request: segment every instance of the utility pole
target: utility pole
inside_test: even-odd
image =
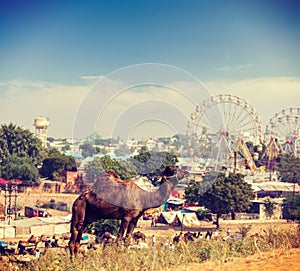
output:
[[[8,225],[10,225],[11,220],[13,213],[14,215],[14,219],[17,219],[17,201],[18,193],[17,184],[12,183],[14,182],[10,182],[5,185],[5,190],[4,199],[5,197],[4,212],[5,220],[8,219]]]
[[[293,175],[293,187],[292,202],[292,206],[293,212],[295,207],[295,201],[294,203],[295,199],[295,193],[296,179],[296,173],[294,170]]]

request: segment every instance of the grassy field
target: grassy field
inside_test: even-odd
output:
[[[160,224],[154,228],[150,228],[150,221],[146,221],[140,220],[138,231],[139,230],[146,234],[149,248],[141,249],[128,249],[122,246],[118,246],[114,244],[105,248],[99,247],[95,250],[88,250],[85,254],[81,254],[75,259],[71,261],[67,250],[52,248],[47,250],[45,254],[38,261],[16,266],[21,270],[27,271],[35,270],[39,271],[50,270],[90,271],[97,270],[172,270],[176,271],[191,270],[292,270],[299,270],[300,248],[300,238],[298,229],[296,224],[292,223],[279,222],[275,222],[254,223],[257,221],[251,221],[251,229],[244,240],[237,240],[229,239],[225,242],[220,237],[218,241],[210,240],[211,241],[197,239],[193,242],[176,244],[174,248],[164,245],[172,240],[176,233],[179,233],[180,228],[174,228]],[[235,223],[222,221],[220,235],[224,236],[227,228],[230,227],[232,234],[238,232],[249,225],[249,220],[246,224],[239,220]],[[184,231],[199,231],[204,232],[215,227],[209,223],[203,223],[201,228],[196,228],[184,229]],[[0,270],[15,270],[16,264],[7,265],[3,260]],[[151,247],[151,236],[156,235],[156,239],[155,248]]]

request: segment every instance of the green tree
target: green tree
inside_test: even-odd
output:
[[[91,156],[92,156],[97,153],[97,151],[95,147],[93,147],[93,145],[89,143],[85,143],[81,145],[80,144],[79,148],[81,151],[83,157],[85,158]]]
[[[199,204],[198,199],[199,201],[199,191],[200,185],[198,184],[192,184],[185,188],[185,198],[188,204],[191,205],[197,205]]]
[[[207,191],[212,185],[218,176],[220,172],[216,172],[212,171],[213,172],[207,172],[203,179],[200,183],[195,183],[185,188],[185,198],[190,205],[199,205],[199,201],[200,195]]]
[[[100,219],[87,226],[86,233],[88,233],[93,234],[100,237],[103,233],[108,232],[109,232],[114,235],[116,235],[120,226],[120,222],[119,220],[111,219]]]
[[[283,216],[285,219],[289,219],[296,220],[300,221],[300,195],[292,195],[294,196],[290,196],[285,199],[284,198],[283,207]]]
[[[108,171],[112,171],[119,175],[121,179],[126,180],[127,180],[133,177],[136,173],[134,168],[130,161],[119,161],[115,159],[111,159],[109,156],[105,156],[100,158],[96,158],[86,164],[85,167],[86,177],[89,182],[93,182],[95,180],[104,172]]]
[[[40,170],[40,174],[44,177],[46,177],[52,180],[61,181],[65,180],[67,171],[76,171],[77,169],[75,160],[73,157],[69,157],[64,155],[57,151],[53,150],[49,153],[49,158],[44,159],[43,164]]]
[[[168,152],[148,152],[146,147],[142,148],[139,154],[130,159],[131,162],[134,166],[137,172],[142,175],[146,176],[150,179],[157,178],[161,175],[167,165],[174,166],[178,160],[176,155]]]
[[[264,200],[264,209],[267,217],[270,218],[274,215],[274,211],[276,208],[277,203],[273,201],[269,198],[268,198]]]
[[[27,157],[19,157],[16,155],[9,155],[5,160],[0,167],[0,169],[2,177],[8,180],[22,180],[22,185],[28,186],[33,185],[37,185],[40,183],[39,178],[38,170],[36,166],[34,164],[32,159]]]
[[[251,206],[251,201],[254,197],[254,194],[250,184],[249,184],[243,180],[243,176],[239,174],[231,174],[227,177],[221,172],[212,185],[207,191],[200,195],[199,200],[200,204],[215,213],[217,218],[216,221],[217,228],[219,228],[219,219],[222,214],[226,214],[231,213],[233,219],[235,219],[235,212],[241,212],[245,211]]]
[[[290,153],[279,156],[278,171],[282,181],[285,182],[297,183],[300,184],[300,159],[292,154],[291,155]]]
[[[31,158],[34,165],[40,165],[42,161],[45,154],[44,151],[45,151],[40,140],[28,129],[24,129],[12,123],[8,124],[2,124],[0,127],[0,166],[7,159],[12,155],[16,155],[18,157]]]

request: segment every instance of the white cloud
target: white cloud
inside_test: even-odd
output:
[[[284,109],[292,107],[300,107],[300,78],[290,77],[267,77],[265,78],[260,78],[236,81],[218,81],[220,82],[213,81],[205,83],[214,94],[223,93],[237,95],[250,103],[255,108],[257,113],[261,118],[264,127],[274,115]]]
[[[97,81],[101,79],[104,79],[105,77],[106,76],[98,75],[93,75],[95,76],[89,75],[84,75],[86,76],[81,76],[80,78],[85,80],[92,81]]]
[[[252,64],[248,64],[244,65],[239,65],[235,68],[238,70],[243,70],[248,69],[253,67]]]
[[[225,66],[221,67],[217,67],[212,70],[216,70],[214,71],[228,72],[231,68],[229,66]]]
[[[42,116],[50,117],[50,126],[48,130],[49,136],[62,137],[71,137],[73,118],[80,101],[80,100],[87,90],[85,86],[62,85],[44,82],[33,82],[21,80],[15,80],[5,83],[2,82],[0,88],[0,123],[6,123],[13,122],[26,128],[33,130],[33,121],[35,117]]]
[[[196,103],[209,97],[210,93],[200,88],[198,83],[192,82],[174,82],[165,87],[152,85],[138,87],[126,88],[126,84],[113,80],[107,79],[104,89],[99,89],[96,98],[93,102],[97,105],[98,99],[103,100],[106,107],[96,108],[95,114],[100,115],[95,126],[103,136],[109,136],[115,133],[123,133],[129,136],[130,131],[137,131],[142,138],[153,135],[169,136],[175,131],[184,133],[188,118],[195,108]],[[89,91],[89,84],[75,85],[66,85],[43,82],[33,82],[22,80],[14,80],[10,82],[0,82],[0,123],[13,122],[33,131],[33,121],[35,117],[42,116],[49,117],[50,123],[47,135],[55,137],[72,137],[74,119],[77,111]],[[300,78],[284,77],[270,77],[236,81],[215,81],[205,82],[211,94],[228,93],[239,96],[256,108],[257,114],[261,116],[264,127],[272,116],[280,111],[292,107],[299,107],[300,95]],[[155,118],[160,128],[154,131],[152,123]],[[112,96],[113,91],[118,86],[124,90]],[[139,123],[139,129],[134,128]],[[91,121],[86,118],[86,122]]]

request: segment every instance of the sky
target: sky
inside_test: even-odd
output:
[[[130,1],[76,1],[0,0],[0,123],[12,122],[34,131],[33,122],[35,117],[44,116],[49,118],[48,136],[59,138],[89,135],[93,130],[105,137],[122,135],[125,139],[133,137],[140,138],[167,136],[184,132],[191,113],[197,104],[215,94],[226,93],[237,95],[256,108],[264,126],[279,111],[292,107],[299,107],[300,95],[300,11],[300,1],[285,0],[237,1],[198,0],[182,1],[176,0]]]

